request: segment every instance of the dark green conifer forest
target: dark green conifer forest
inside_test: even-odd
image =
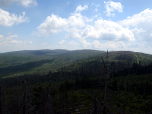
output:
[[[108,52],[92,50],[78,50],[74,51],[62,50],[42,50],[36,51],[28,51],[12,52],[0,54],[0,114],[78,114],[76,113],[85,114],[151,114],[152,110],[152,55],[142,53],[126,51],[118,51]]]

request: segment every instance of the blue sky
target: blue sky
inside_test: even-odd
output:
[[[107,50],[113,51],[118,50],[126,50],[140,52],[148,53],[152,54],[152,5],[152,0],[146,0],[146,2],[143,0],[115,0],[111,1],[107,0],[42,0],[0,0],[0,53],[12,51],[25,50],[50,49],[64,49],[73,50],[82,49]]]

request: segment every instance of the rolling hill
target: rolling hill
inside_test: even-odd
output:
[[[76,70],[81,67],[87,68],[94,67],[96,68],[97,66],[99,69],[102,64],[101,57],[106,58],[106,52],[102,51],[92,50],[76,50],[72,51],[66,50],[23,50],[25,51],[20,51],[4,53],[0,54],[0,77],[5,77],[18,76],[26,74],[30,74],[37,73],[41,74],[46,73],[50,71],[55,71],[60,69],[64,67],[68,67],[68,69],[75,70]],[[129,62],[130,67],[134,61],[136,63],[140,62],[143,64],[147,64],[152,61],[152,55],[142,53],[127,51],[111,51],[113,52],[109,52],[109,63],[110,63],[114,62],[117,66],[121,66],[122,63],[125,64],[124,67],[128,67],[127,66]]]
[[[35,73],[42,73],[50,71],[56,70],[62,67],[71,65],[74,62],[78,60],[81,60],[98,55],[102,53],[103,53],[103,51],[87,50],[77,50],[73,51],[63,50],[30,50],[26,51],[21,51],[4,53],[0,54],[0,72],[1,72],[0,76],[3,77],[10,76],[15,75],[13,76],[22,75],[26,73],[30,74]]]
[[[37,112],[43,113],[47,104],[50,110],[50,105],[54,107],[53,111],[60,114],[60,111],[72,113],[77,113],[76,110],[77,109],[82,113],[90,113],[89,110],[94,110],[96,105],[92,105],[95,103],[99,104],[97,106],[101,114],[102,110],[104,96],[103,92],[104,88],[104,78],[105,74],[101,58],[102,56],[106,62],[107,53],[103,51],[87,50],[77,50],[73,51],[63,50],[32,50],[28,51],[23,51],[0,54],[0,65],[1,63],[0,72],[1,77],[0,80],[1,88],[6,87],[0,90],[4,93],[0,96],[8,102],[7,106],[9,111],[15,111],[19,109],[20,113],[22,110],[22,108],[18,108],[19,106],[15,104],[17,103],[21,104],[25,97],[23,96],[27,94],[26,99],[31,99],[27,101],[33,105],[30,106],[36,106],[32,112],[39,111]],[[115,113],[126,112],[130,114],[131,112],[139,114],[147,113],[151,111],[152,91],[152,64],[150,64],[152,60],[152,55],[142,53],[127,51],[114,51],[108,53],[109,58],[108,61],[108,70],[110,73],[108,81],[108,98],[112,99],[112,103],[109,99],[108,102],[112,107],[108,107],[108,110]],[[65,110],[61,110],[61,106],[66,106]]]

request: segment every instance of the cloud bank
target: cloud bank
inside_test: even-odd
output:
[[[53,14],[52,15],[47,17],[46,20],[37,27],[39,34],[39,35],[43,35],[54,34],[61,31],[66,31],[67,33],[65,37],[66,38],[78,38],[85,39],[87,38],[92,39],[109,40],[113,40],[118,41],[122,40],[131,41],[135,41],[135,38],[133,33],[132,30],[128,29],[127,27],[123,27],[123,26],[115,22],[111,21],[104,20],[101,18],[95,21],[93,25],[90,25],[87,18],[79,13],[73,13],[71,16],[66,19]]]
[[[74,13],[71,13],[69,17],[65,18],[60,17],[60,16],[53,14],[52,15],[47,17],[37,28],[38,31],[34,34],[40,36],[45,36],[51,34],[56,34],[59,32],[65,32],[65,38],[70,39],[74,39],[74,38],[78,39],[79,43],[74,41],[69,42],[65,43],[65,40],[61,40],[58,44],[66,44],[78,46],[84,48],[88,48],[103,49],[107,48],[114,49],[128,49],[137,48],[142,49],[140,48],[141,46],[143,50],[143,47],[147,46],[151,47],[152,39],[152,10],[148,9],[146,9],[143,11],[128,17],[126,19],[116,22],[115,22],[111,20],[106,20],[101,17],[101,15],[98,15],[98,18],[86,18],[88,17],[81,15],[81,11],[85,10],[89,7],[87,6],[81,7],[83,6],[79,5]],[[104,1],[106,9],[106,15],[109,16],[115,15],[113,11],[123,12],[123,7],[120,2],[115,2],[111,1],[107,2]]]

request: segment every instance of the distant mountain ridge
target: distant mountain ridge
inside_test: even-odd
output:
[[[104,52],[103,51],[89,50],[76,50],[72,51],[66,50],[26,50],[22,51],[9,52],[0,54],[0,72],[1,72],[0,76],[13,75],[15,74],[20,75],[26,73],[36,73],[43,72],[51,70],[55,70],[62,67],[67,66],[76,61],[76,60],[80,60],[95,56],[100,54]],[[26,67],[30,67],[31,69],[26,68]],[[24,70],[27,69],[29,70]],[[49,62],[46,62],[47,61]],[[40,64],[37,64],[38,63]],[[32,66],[34,67],[31,67]]]
[[[105,51],[91,50],[74,50],[72,51],[59,49],[57,50],[28,50],[11,52],[3,53],[0,54],[0,72],[1,72],[0,76],[3,77],[16,75],[17,76],[22,75],[26,73],[31,73],[29,74],[36,73],[43,73],[45,72],[57,70],[63,67],[69,67],[74,68],[82,66],[87,66],[96,65],[96,64],[100,65],[102,64],[101,57],[106,58],[106,53]],[[113,51],[109,52],[109,62],[114,62],[119,63],[117,62],[128,63],[128,61],[131,65],[134,62],[138,63],[139,61],[143,64],[147,64],[152,61],[152,55],[148,54],[141,53],[137,52],[127,51]]]

